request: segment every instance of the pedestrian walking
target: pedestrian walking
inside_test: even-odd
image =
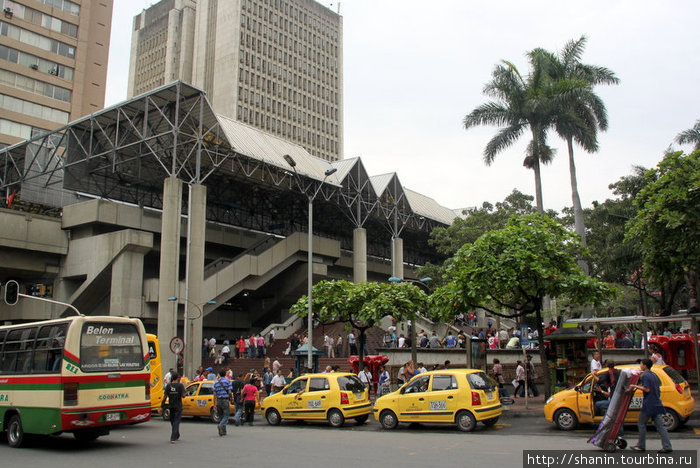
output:
[[[528,390],[532,392],[533,397],[539,397],[539,392],[537,388],[535,383],[536,373],[534,363],[532,363],[532,356],[527,354],[526,361],[526,374]]]
[[[226,376],[226,371],[222,369],[219,372],[219,377],[213,386],[214,398],[214,402],[219,420],[217,427],[219,436],[223,436],[227,435],[226,427],[230,416],[230,403],[233,397],[231,381]]]
[[[233,400],[235,407],[235,412],[233,417],[235,426],[240,426],[241,422],[241,418],[243,413],[243,405],[242,401],[241,392],[244,386],[243,373],[239,373],[237,378],[232,381],[232,388]]]
[[[518,396],[523,397],[525,396],[525,387],[526,373],[522,361],[518,360],[517,362],[516,371],[515,383],[514,398]]]
[[[182,398],[185,392],[184,386],[180,381],[180,375],[175,371],[171,371],[171,381],[166,385],[163,398],[161,402],[161,408],[166,409],[166,398],[167,400],[167,407],[169,410],[171,429],[170,443],[174,443],[179,440],[180,436],[179,428],[182,415]]]
[[[259,397],[259,392],[256,379],[252,377],[248,383],[242,388],[241,393],[244,405],[244,416],[243,423],[247,422],[251,427],[253,423],[255,407]]]
[[[663,416],[666,411],[660,399],[660,383],[659,378],[650,370],[653,364],[651,359],[645,358],[640,363],[640,367],[643,373],[640,380],[641,384],[630,385],[630,389],[637,389],[643,391],[643,401],[638,420],[638,440],[637,445],[630,448],[634,451],[646,451],[646,424],[651,417],[655,427],[661,439],[662,445],[662,449],[657,452],[662,453],[668,453],[672,452],[672,446],[668,432],[663,423]]]

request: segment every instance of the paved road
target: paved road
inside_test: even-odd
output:
[[[91,444],[81,444],[68,435],[34,441],[28,449],[10,449],[3,439],[0,443],[0,458],[2,466],[45,467],[135,468],[224,466],[287,467],[307,466],[314,467],[332,467],[399,466],[406,467],[467,466],[521,466],[523,449],[565,449],[580,450],[596,448],[585,442],[593,428],[568,433],[555,430],[540,418],[505,417],[496,427],[488,429],[481,425],[474,433],[464,434],[453,429],[439,426],[402,425],[395,431],[383,431],[375,421],[359,427],[352,422],[340,429],[333,429],[324,424],[308,423],[285,423],[275,428],[260,420],[252,427],[230,427],[228,437],[218,438],[215,426],[207,421],[184,420],[181,428],[182,440],[176,444],[168,444],[169,424],[158,419],[139,425],[119,429]],[[671,436],[675,449],[697,449],[699,437],[692,425]],[[661,446],[652,429],[649,435],[648,448],[655,449]],[[633,439],[634,427],[627,429]]]

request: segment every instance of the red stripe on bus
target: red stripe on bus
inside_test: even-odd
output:
[[[70,359],[79,364],[80,361],[78,357],[75,356],[71,353],[64,349],[63,352],[66,357]]]

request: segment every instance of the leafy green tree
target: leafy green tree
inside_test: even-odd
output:
[[[477,107],[462,120],[466,130],[479,125],[494,125],[502,127],[488,143],[484,151],[484,160],[487,165],[491,164],[497,155],[517,141],[525,131],[529,130],[531,138],[526,151],[524,165],[534,171],[536,192],[535,196],[537,209],[540,213],[544,211],[542,196],[541,174],[540,165],[551,161],[553,152],[547,144],[547,131],[554,123],[556,117],[579,92],[588,88],[588,84],[580,79],[552,79],[550,71],[552,63],[551,56],[541,49],[535,49],[527,54],[530,70],[528,75],[524,78],[513,63],[503,60],[493,69],[491,81],[485,85],[483,93],[495,99]]]
[[[580,60],[585,48],[586,36],[582,36],[577,40],[570,40],[558,55],[550,55],[552,64],[549,69],[553,79],[576,80],[583,80],[589,86],[580,90],[573,98],[568,101],[568,106],[562,107],[561,112],[555,119],[555,128],[558,134],[567,141],[575,231],[581,237],[582,243],[586,246],[586,231],[583,210],[579,196],[574,155],[574,141],[589,152],[596,152],[598,148],[597,132],[606,130],[608,125],[606,108],[602,100],[593,92],[593,86],[601,84],[618,84],[619,80],[612,71],[604,67],[583,64]],[[580,265],[588,272],[585,262]]]
[[[690,144],[694,146],[694,151],[700,150],[700,120],[697,120],[692,128],[686,130],[680,133],[676,136],[675,141],[679,144]]]
[[[515,215],[534,213],[535,209],[532,204],[534,197],[524,194],[516,189],[514,189],[502,202],[498,202],[494,205],[485,201],[480,208],[470,208],[463,210],[463,216],[456,218],[451,225],[445,228],[437,227],[431,232],[429,244],[443,255],[452,256],[465,244],[470,244],[483,234],[489,231],[503,228],[511,217]],[[433,287],[438,287],[445,283],[445,269],[449,261],[447,261],[441,265],[435,265],[428,262],[417,270],[418,276],[433,278]]]
[[[535,314],[539,336],[543,338],[542,314],[544,296],[566,296],[571,303],[597,303],[612,295],[611,289],[605,284],[586,275],[576,263],[576,257],[583,248],[577,236],[549,217],[538,214],[513,217],[503,229],[488,232],[480,237],[472,244],[466,244],[456,253],[448,268],[450,283],[436,290],[431,297],[431,302],[442,320],[450,320],[460,311],[475,308],[482,308],[495,315],[512,318],[531,314]],[[542,363],[547,363],[544,346],[539,346]],[[545,372],[546,394],[550,391],[549,374]]]
[[[690,309],[697,309],[698,270],[700,263],[700,184],[700,149],[688,155],[678,152],[668,153],[655,169],[649,170],[644,177],[649,181],[634,200],[640,211],[627,225],[627,240],[641,251],[645,275],[655,282],[661,282],[685,279],[687,283]],[[663,315],[669,315],[672,310],[664,310]]]
[[[322,324],[345,323],[347,328],[353,327],[359,331],[359,358],[362,363],[367,330],[380,324],[382,318],[390,316],[398,321],[415,320],[416,313],[420,310],[425,309],[427,302],[427,295],[418,287],[411,283],[382,283],[372,282],[356,283],[340,280],[324,280],[313,286],[312,296],[313,300],[312,313]],[[307,315],[308,309],[308,299],[305,294],[290,308],[290,312],[303,317]]]
[[[652,310],[664,311],[673,309],[678,302],[682,281],[675,280],[660,282],[654,282],[644,274],[642,255],[638,248],[632,243],[624,242],[626,230],[626,223],[637,215],[638,209],[633,200],[648,182],[645,176],[647,169],[636,165],[631,174],[623,177],[608,186],[616,197],[600,203],[594,201],[593,208],[585,211],[588,230],[588,250],[590,254],[591,275],[604,281],[618,285],[621,292],[621,300],[610,301],[607,306],[610,312],[625,315],[637,314],[640,310],[643,314],[652,313]],[[635,305],[630,300],[634,294],[638,298]],[[631,289],[631,294],[623,293],[624,289]]]

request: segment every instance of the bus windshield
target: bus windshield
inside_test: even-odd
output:
[[[90,322],[83,324],[81,334],[80,357],[80,367],[83,372],[98,372],[142,369],[144,365],[144,360],[141,354],[142,348],[139,331],[135,325],[126,323],[110,323]]]

